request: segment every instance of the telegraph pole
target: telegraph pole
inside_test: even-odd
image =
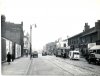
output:
[[[32,56],[32,39],[31,41],[32,33],[32,26],[30,24],[30,60]]]
[[[30,60],[32,57],[32,25],[30,25]],[[35,23],[34,26],[35,24],[35,29],[37,27]]]

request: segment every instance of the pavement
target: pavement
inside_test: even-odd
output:
[[[27,57],[25,56],[20,58],[13,60],[15,61],[10,63],[12,64],[9,64],[6,62],[2,64],[1,65],[1,74],[4,75],[26,75],[31,62],[30,57]]]

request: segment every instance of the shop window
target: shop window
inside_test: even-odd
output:
[[[64,47],[66,47],[66,44],[64,44]]]
[[[94,53],[96,53],[96,50],[93,50]]]
[[[100,54],[100,48],[98,51],[97,49],[97,54]]]
[[[61,49],[61,52],[63,52],[63,49]]]

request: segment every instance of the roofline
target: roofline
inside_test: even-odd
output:
[[[80,33],[73,36],[67,39],[70,39],[82,34],[88,31],[84,31]],[[93,27],[88,30],[90,30],[96,28],[94,27]]]

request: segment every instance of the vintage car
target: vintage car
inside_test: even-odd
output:
[[[90,53],[88,59],[87,60],[89,64],[91,63],[95,63],[96,65],[96,60],[95,53]]]
[[[91,63],[91,62],[96,64],[100,64],[100,45],[95,45],[97,46],[94,46],[91,48],[89,50],[90,53],[88,58],[88,62]]]
[[[46,56],[47,54],[47,52],[43,51],[42,52],[42,56]]]
[[[37,58],[38,56],[38,52],[36,51],[35,50],[32,54],[33,58]]]

